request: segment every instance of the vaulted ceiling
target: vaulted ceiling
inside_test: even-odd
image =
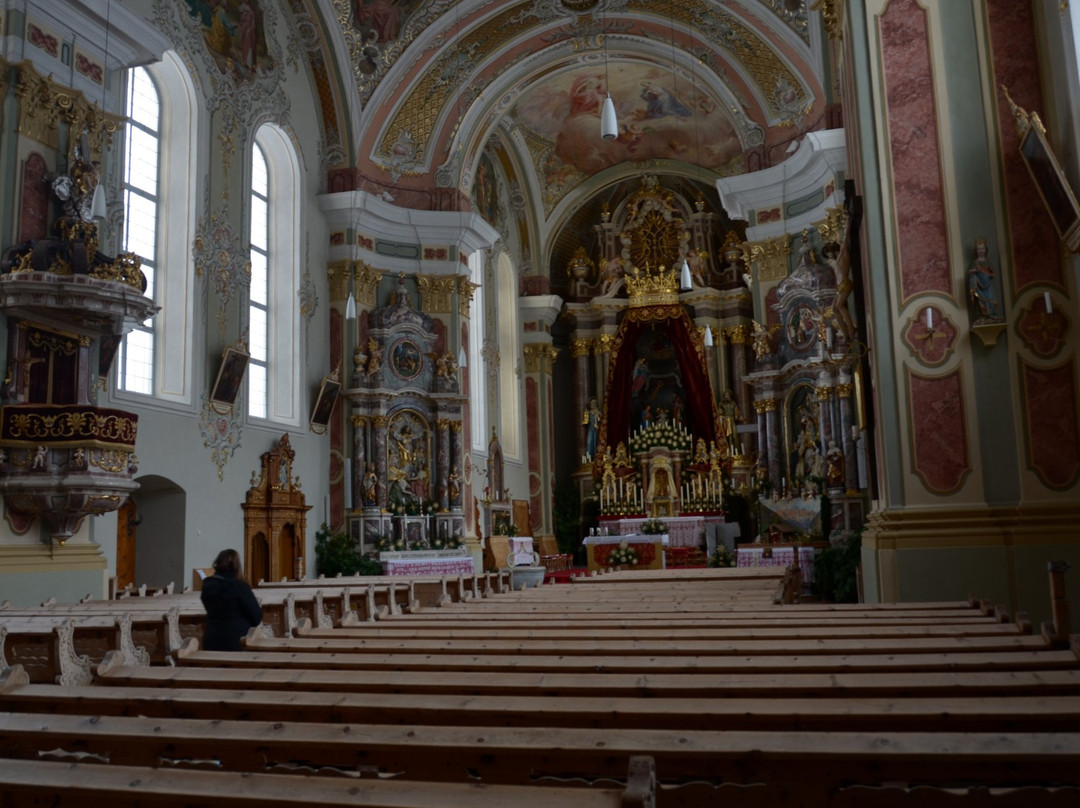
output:
[[[535,239],[552,242],[569,221],[587,220],[629,180],[648,171],[715,204],[714,179],[767,167],[783,159],[792,140],[823,126],[831,99],[827,82],[828,46],[819,12],[807,9],[806,0],[529,0],[308,0],[320,30],[326,62],[316,74],[332,171],[347,171],[351,185],[411,208],[452,209],[476,199],[482,158],[497,164],[508,179]],[[605,92],[611,93],[618,113],[619,137],[601,140],[599,110]]]

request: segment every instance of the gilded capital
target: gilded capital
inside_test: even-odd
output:
[[[453,420],[450,424],[451,431],[455,433],[460,433],[463,428],[463,421]]]
[[[842,206],[836,206],[826,210],[826,220],[815,223],[823,244],[835,243],[839,243],[843,236],[844,216],[844,211]]]
[[[458,312],[460,317],[467,318],[471,318],[471,304],[474,291],[479,285],[470,281],[466,275],[455,276],[456,287],[458,298]]]
[[[450,428],[451,422],[449,419],[442,418],[436,420],[437,430],[441,432],[447,431]]]
[[[778,407],[778,399],[773,398],[754,401],[753,404],[756,413],[760,414],[777,411]]]
[[[757,242],[748,242],[743,246],[751,261],[758,264],[758,279],[763,282],[781,280],[788,275],[789,256],[791,251],[789,238],[786,234],[775,238]]]
[[[354,429],[366,428],[369,420],[367,416],[359,415],[352,415],[350,420]]]
[[[540,370],[542,351],[545,346],[537,344],[531,344],[523,346],[524,369],[526,373],[538,373]]]
[[[822,386],[815,389],[816,396],[818,401],[826,402],[831,399],[833,391],[833,387]]]
[[[375,428],[380,429],[384,429],[387,424],[387,416],[383,415],[376,415],[371,417],[371,423]]]
[[[345,260],[327,263],[327,275],[331,302],[342,302],[347,298],[349,285],[350,262]]]
[[[749,328],[745,325],[738,325],[723,330],[729,342],[734,345],[739,345],[746,344],[749,333]]]
[[[369,307],[375,307],[377,300],[377,288],[383,276],[382,272],[374,269],[363,261],[356,261],[353,267],[353,274],[355,287],[354,292],[357,304]]]
[[[608,353],[610,352],[615,339],[615,334],[602,334],[596,338],[596,347],[595,349],[597,353]]]
[[[576,338],[571,341],[571,355],[574,359],[589,355],[592,345],[592,340],[585,338]]]
[[[853,385],[850,383],[841,383],[835,387],[838,398],[845,399],[851,397]]]
[[[450,313],[452,309],[452,297],[457,284],[455,276],[417,274],[417,282],[421,297],[421,305],[423,310],[428,313]]]

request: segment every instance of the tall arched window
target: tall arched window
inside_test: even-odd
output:
[[[521,430],[524,419],[520,417],[521,400],[517,367],[519,352],[519,320],[517,307],[518,293],[516,272],[509,254],[505,250],[499,255],[497,281],[499,306],[498,313],[500,430],[500,441],[506,457],[516,459],[521,458]]]
[[[130,70],[128,77],[126,112],[127,116],[123,191],[124,195],[124,226],[122,250],[139,255],[147,284],[145,295],[155,298],[158,256],[159,182],[161,145],[160,128],[161,110],[158,90],[148,71],[140,67]],[[136,325],[121,343],[117,361],[117,385],[121,390],[149,395],[153,393],[155,336],[154,321],[152,317]]]
[[[191,248],[197,188],[194,183],[199,120],[194,87],[185,67],[175,52],[167,51],[159,63],[130,70],[127,79],[123,180],[124,225],[120,249],[138,254],[147,280],[147,292],[161,308],[155,316],[136,326],[121,342],[113,363],[116,395],[122,399],[132,392],[172,404],[193,405],[193,364],[194,274]]]
[[[469,392],[473,451],[486,452],[488,440],[487,413],[487,392],[484,361],[482,352],[485,336],[485,306],[483,280],[484,255],[479,250],[470,255],[468,261],[471,282],[476,285],[473,295],[469,336],[469,370],[470,388]]]
[[[268,371],[268,314],[269,286],[268,263],[270,258],[269,231],[269,185],[267,161],[262,148],[256,140],[252,153],[252,162],[250,200],[250,255],[249,320],[248,324],[250,359],[248,371],[248,414],[257,418],[266,418],[268,409],[267,385]]]
[[[298,296],[303,238],[299,196],[301,188],[300,169],[295,150],[286,133],[273,123],[258,127],[252,149],[250,191],[250,243],[251,277],[247,324],[251,359],[248,370],[248,414],[250,418],[294,426],[301,425],[302,378],[301,367],[302,347]]]

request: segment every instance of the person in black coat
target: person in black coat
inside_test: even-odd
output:
[[[203,649],[213,651],[241,651],[240,641],[250,629],[261,622],[262,611],[249,585],[243,580],[240,557],[235,550],[227,549],[220,552],[214,563],[215,573],[204,580],[201,595],[201,599],[207,614],[203,643]]]

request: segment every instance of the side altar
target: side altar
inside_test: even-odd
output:
[[[355,282],[364,289],[357,325],[351,385],[344,393],[351,405],[352,451],[345,464],[348,489],[346,500],[351,538],[362,552],[389,550],[409,553],[446,550],[464,544],[466,521],[463,506],[465,457],[463,436],[461,372],[444,328],[415,304],[414,297],[428,287],[413,288],[411,280],[399,275],[393,291],[370,312],[365,306],[379,302],[378,288],[384,276],[363,269],[353,272]]]

